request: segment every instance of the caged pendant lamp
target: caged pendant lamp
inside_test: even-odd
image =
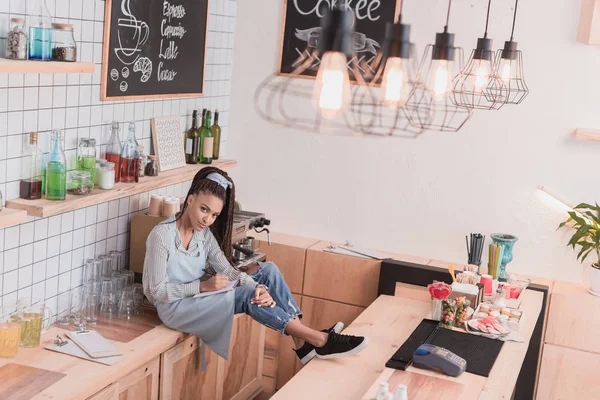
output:
[[[336,135],[367,134],[375,115],[374,111],[363,110],[364,107],[374,109],[371,90],[362,73],[364,66],[359,65],[353,49],[353,14],[346,6],[334,5],[326,10],[318,33],[312,35],[306,49],[292,65],[293,69],[291,73],[284,75],[275,73],[267,77],[258,87],[255,93],[255,106],[260,116],[267,121],[300,130]],[[316,72],[316,79],[297,79],[307,77],[305,72]],[[357,105],[356,100],[359,96],[363,101],[363,105]],[[358,123],[357,118],[361,119],[363,123]]]
[[[367,114],[366,110],[371,110],[375,112],[374,118],[370,119],[369,133],[373,135],[389,136],[405,138],[414,138],[423,132],[422,128],[411,125],[406,115],[405,105],[414,87],[418,66],[416,61],[414,44],[410,42],[410,25],[402,24],[402,9],[404,1],[400,3],[400,9],[396,23],[387,23],[383,45],[374,64],[376,73],[369,82],[374,89],[372,94],[375,102],[371,107],[365,107],[362,97],[357,99],[357,104],[362,107],[363,112],[356,115],[359,121]]]
[[[405,106],[408,119],[412,125],[421,129],[454,132],[458,131],[472,115],[472,109],[456,105],[451,101],[450,96],[452,89],[452,81],[458,71],[462,69],[463,53],[462,48],[454,47],[454,34],[448,32],[448,26],[452,0],[449,0],[446,23],[443,33],[436,33],[435,45],[427,45],[419,67],[419,73],[415,87]]]
[[[513,41],[514,32],[518,5],[518,0],[516,0],[510,40],[505,42],[504,48],[497,51],[496,58],[496,64],[494,67],[496,83],[489,86],[487,92],[489,97],[497,101],[503,101],[507,104],[520,104],[525,98],[530,93],[524,78],[523,61],[522,51],[517,50],[517,42]],[[500,83],[504,85],[505,89],[500,91],[498,88]]]
[[[501,108],[507,100],[507,92],[505,84],[502,80],[496,79],[494,68],[496,64],[496,56],[492,49],[492,40],[487,37],[491,4],[491,0],[488,3],[485,32],[483,38],[478,38],[477,43],[477,47],[473,51],[464,69],[455,77],[451,99],[454,104],[458,106],[474,109],[491,110],[497,110]],[[496,95],[490,96],[488,91],[493,91]]]

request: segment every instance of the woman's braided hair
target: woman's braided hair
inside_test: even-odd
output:
[[[224,204],[223,209],[219,216],[210,227],[211,231],[219,244],[227,259],[231,262],[232,258],[232,248],[231,244],[233,220],[235,201],[235,187],[232,180],[225,171],[215,167],[205,167],[196,174],[184,202],[182,210],[177,216],[175,220],[180,219],[188,205],[188,200],[189,196],[201,193],[209,194],[213,195],[222,200]],[[208,174],[215,172],[226,178],[232,185],[229,191],[217,183],[207,178]]]

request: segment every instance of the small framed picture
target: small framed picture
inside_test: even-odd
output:
[[[183,134],[181,128],[179,116],[167,116],[169,117],[152,118],[152,138],[155,151],[159,164],[159,171],[165,171],[181,167],[186,165],[185,158],[185,152],[183,144]]]

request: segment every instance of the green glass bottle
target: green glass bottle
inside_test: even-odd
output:
[[[207,110],[206,114],[203,128],[201,132],[200,139],[200,163],[205,164],[212,164],[214,137],[210,127],[211,125],[211,112]]]
[[[199,141],[200,131],[198,127],[197,110],[193,110],[193,116],[192,127],[186,134],[185,150],[186,158],[186,163],[191,164],[197,164],[199,157]]]
[[[213,152],[213,159],[218,161],[219,157],[220,149],[221,129],[218,123],[219,115],[219,111],[217,108],[215,111],[214,118],[214,122],[211,128],[214,137]]]
[[[60,131],[55,130],[52,134],[52,150],[46,168],[46,197],[50,200],[64,200],[66,197],[66,175],[67,170],[65,154],[62,148]]]

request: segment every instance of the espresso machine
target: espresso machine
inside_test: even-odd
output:
[[[242,271],[247,271],[248,267],[260,261],[265,261],[267,256],[263,253],[257,252],[258,246],[256,239],[248,235],[253,230],[258,233],[266,232],[268,244],[270,245],[270,232],[267,226],[269,226],[271,221],[265,217],[265,214],[261,213],[247,211],[243,211],[240,204],[236,202],[234,213],[232,234],[233,260],[234,266]]]

